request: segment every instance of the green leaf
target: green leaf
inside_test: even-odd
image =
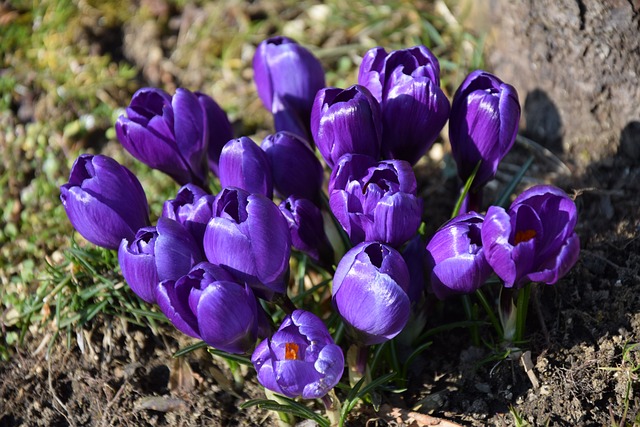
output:
[[[249,358],[234,354],[229,353],[210,347],[207,350],[209,353],[223,358],[227,360],[239,363],[245,365],[252,366],[251,360]]]
[[[207,347],[207,345],[204,341],[200,341],[200,342],[195,343],[186,347],[184,347],[178,350],[173,356],[175,358],[182,356],[196,350]]]
[[[467,180],[463,189],[457,201],[452,214],[451,218],[458,216],[463,202],[469,191],[477,173],[482,162],[483,161],[479,161],[472,172],[471,176]]]
[[[533,162],[534,158],[532,155],[526,161],[512,180],[508,185],[495,203],[496,206],[500,206],[505,207],[510,195],[512,194],[517,186],[521,181],[527,171]]]
[[[402,378],[406,379],[407,377],[407,371],[410,366],[417,356],[419,355],[431,346],[432,342],[426,342],[418,347],[411,353],[407,359],[403,364],[402,374]]]
[[[250,407],[256,406],[261,409],[273,410],[279,412],[288,413],[300,418],[313,420],[321,426],[324,427],[329,427],[330,423],[327,419],[316,413],[307,407],[292,399],[282,396],[277,396],[285,403],[280,403],[276,401],[268,399],[253,399],[245,402],[240,405],[240,409],[246,409]]]

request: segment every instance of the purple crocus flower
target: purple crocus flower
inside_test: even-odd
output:
[[[84,154],[77,158],[71,169],[69,182],[61,186],[60,198],[71,223],[82,236],[94,244],[109,249],[117,249],[123,238],[133,238],[138,229],[149,225],[149,209],[144,191],[138,179],[128,169],[108,156]]]
[[[210,131],[208,122],[209,114],[205,109],[207,102],[199,100],[206,95],[193,93],[183,88],[177,89],[173,98],[159,88],[143,88],[136,92],[126,110],[126,114],[118,118],[115,127],[118,138],[127,151],[137,159],[151,167],[162,171],[170,176],[181,185],[191,182],[203,187],[207,181],[208,164],[207,159],[209,136]]]
[[[183,224],[168,218],[160,217],[157,222],[156,229],[158,236],[156,239],[154,248],[159,281],[171,279],[175,280],[187,273],[193,266],[205,260],[199,245]]]
[[[162,311],[178,330],[190,336],[201,339],[211,346],[230,353],[242,354],[250,351],[256,343],[259,326],[259,316],[256,298],[248,285],[238,284],[223,268],[204,262],[195,266],[184,276],[176,280],[167,280],[160,283],[156,292],[157,303]]]
[[[292,195],[320,203],[320,194],[324,176],[323,167],[307,141],[289,132],[280,132],[265,137],[261,146],[269,158],[273,180],[273,185],[282,198],[286,198]]]
[[[332,211],[355,245],[363,241],[379,241],[398,248],[416,233],[421,221],[422,203],[416,194],[416,179],[411,166],[408,162],[400,160],[389,160],[378,162],[368,156],[347,154],[338,161],[331,175],[329,185],[329,203]]]
[[[136,234],[134,239],[129,242],[126,238],[122,240],[118,253],[118,260],[125,280],[134,293],[148,303],[155,303],[155,289],[159,283],[155,254],[155,244],[158,234],[155,227],[142,227]]]
[[[160,217],[156,227],[144,227],[138,230],[134,238],[130,240],[126,238],[122,240],[118,252],[118,259],[124,278],[133,291],[142,299],[150,303],[155,303],[155,289],[160,281],[167,280],[176,280],[190,271],[193,266],[203,260],[202,250],[192,236],[182,224],[172,219]]]
[[[561,190],[556,187],[545,185],[537,185],[518,195],[507,211],[500,207],[490,206],[487,212],[481,234],[486,259],[498,276],[503,280],[506,287],[520,287],[530,281],[554,284],[569,271],[578,260],[580,247],[579,238],[574,230],[577,220],[577,210],[573,201]]]
[[[338,312],[351,328],[357,342],[366,345],[378,344],[393,338],[402,331],[409,318],[411,303],[407,295],[410,278],[406,264],[401,254],[389,246],[375,242],[363,242],[348,251],[339,263],[334,275],[332,291],[334,304]]]
[[[326,327],[316,315],[303,310],[295,310],[291,315],[286,317],[276,333],[272,337],[261,342],[256,348],[252,356],[252,362],[258,374],[258,380],[267,389],[291,398],[300,397],[307,399],[322,398],[339,382],[344,370],[344,356],[340,347],[335,344]]]
[[[220,183],[222,187],[237,187],[252,193],[258,193],[272,199],[273,194],[273,184],[269,159],[264,151],[251,139],[247,137],[242,137],[227,142],[221,152],[219,164],[219,173]]]
[[[332,88],[326,88],[319,91],[316,96],[313,106],[311,118],[311,130],[315,143],[328,166],[332,169],[341,156],[348,153],[369,155],[377,160],[380,156],[380,151],[382,132],[382,125],[380,108],[379,104],[366,87],[357,84],[346,89]]]
[[[207,156],[209,168],[215,175],[218,175],[218,167],[220,156],[222,149],[227,142],[233,138],[233,128],[225,111],[210,97],[199,92],[195,92],[202,107],[205,114],[205,119],[208,129],[208,151]]]
[[[202,243],[206,226],[213,215],[212,207],[215,197],[194,184],[187,184],[178,191],[175,199],[166,200],[163,205],[162,216],[176,221],[182,224],[191,234],[198,245],[203,249]]]
[[[447,121],[450,108],[448,99],[440,87],[440,69],[438,60],[426,46],[416,46],[411,48],[393,51],[388,54],[381,46],[368,51],[360,65],[358,83],[367,87],[380,103],[383,122],[382,149],[382,157],[406,160],[412,164],[416,163],[434,142]]]
[[[269,199],[260,194],[251,194],[239,188],[225,188],[217,195],[213,208],[214,216],[209,222],[205,231],[204,244],[206,257],[211,263],[222,266],[226,269],[241,283],[247,283],[262,296],[269,299],[274,293],[284,293],[286,289],[285,276],[289,266],[291,239],[288,225],[277,206]]]
[[[478,70],[468,75],[456,92],[452,104],[449,127],[449,134],[453,156],[457,165],[459,177],[466,183],[479,161],[481,163],[471,188],[476,190],[481,188],[494,177],[499,163],[513,146],[517,134],[521,110],[516,89],[487,72]]]
[[[324,72],[320,63],[313,54],[290,38],[282,36],[276,36],[263,41],[258,46],[253,60],[254,78],[259,96],[266,108],[273,113],[276,131],[289,131],[306,139],[309,139],[309,123],[313,101],[317,91],[325,86]]]
[[[294,248],[309,255],[313,259],[328,269],[333,265],[334,259],[334,252],[332,247],[325,232],[322,214],[320,210],[314,203],[309,200],[292,196],[282,201],[279,206],[280,210],[287,221],[291,235],[292,243]]]
[[[438,230],[426,246],[428,255],[427,264],[430,274],[431,289],[438,299],[443,299],[455,295],[472,293],[483,285],[490,275],[492,271],[485,257],[482,242],[481,233],[484,217],[474,212],[470,212],[456,217],[449,221]]]

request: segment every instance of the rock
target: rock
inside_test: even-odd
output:
[[[564,151],[565,159],[582,167],[615,155],[620,151],[636,161],[640,158],[638,123],[640,119],[640,36],[640,5],[637,1],[615,0],[604,2],[598,0],[514,2],[507,0],[484,1],[493,22],[489,46],[488,68],[505,81],[514,85],[518,91],[523,108],[524,133],[554,151]]]

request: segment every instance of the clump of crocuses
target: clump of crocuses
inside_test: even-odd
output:
[[[423,45],[389,52],[379,46],[367,51],[360,66],[357,84],[344,88],[325,87],[323,67],[310,51],[288,37],[276,36],[259,43],[252,63],[259,98],[274,117],[275,132],[265,137],[260,145],[247,136],[234,137],[227,115],[210,96],[180,88],[172,95],[155,88],[140,89],[115,125],[119,141],[135,158],[170,175],[181,186],[173,199],[165,201],[157,221],[152,225],[143,186],[130,171],[107,156],[84,154],[74,163],[68,182],[61,187],[61,199],[72,225],[91,243],[117,251],[121,272],[132,291],[143,300],[157,306],[177,329],[219,350],[250,357],[263,387],[289,398],[322,398],[329,410],[345,368],[344,348],[348,348],[349,380],[368,379],[367,347],[382,344],[408,329],[402,344],[420,336],[434,300],[479,293],[493,272],[504,282],[499,298],[513,304],[513,296],[530,282],[556,283],[578,261],[577,207],[563,191],[551,186],[536,186],[520,194],[508,209],[491,205],[484,216],[481,204],[482,187],[495,176],[498,164],[515,142],[521,109],[515,89],[486,71],[473,71],[463,82],[450,103],[440,86],[440,65],[434,54]],[[470,183],[461,211],[431,234],[426,232],[430,202],[421,197],[413,167],[437,139],[448,119],[452,153],[461,181]],[[505,329],[502,337],[511,343],[522,337]],[[209,171],[219,177],[209,188]],[[324,177],[330,173],[326,195],[323,189]],[[390,345],[380,357],[397,350]],[[392,366],[395,359],[377,366]]]

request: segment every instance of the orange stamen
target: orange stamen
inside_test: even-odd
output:
[[[530,230],[519,231],[516,233],[515,238],[515,244],[519,244],[519,243],[528,241],[534,238],[537,234],[535,230],[529,229]]]
[[[297,344],[293,343],[286,343],[285,346],[285,359],[288,360],[298,360],[298,356],[299,347]]]

